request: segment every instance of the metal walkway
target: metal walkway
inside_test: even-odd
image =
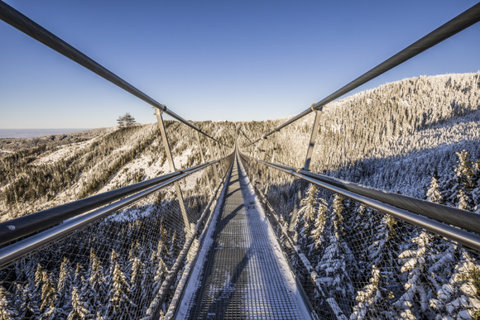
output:
[[[206,255],[200,279],[197,279],[201,284],[189,303],[188,319],[306,319],[310,317],[291,273],[270,228],[264,214],[257,207],[254,193],[244,172],[236,159],[225,196],[225,200],[223,210],[217,220],[213,244]]]

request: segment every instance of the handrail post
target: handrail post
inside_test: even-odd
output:
[[[214,160],[215,156],[213,152],[213,149],[212,144],[210,139],[206,139],[208,140],[209,153],[210,153],[211,160]],[[214,164],[213,167],[214,172],[214,176],[216,183],[219,183],[219,180],[217,168],[216,164]]]
[[[200,152],[202,163],[206,163],[204,155],[203,150],[201,147],[201,143],[200,138],[198,131],[196,131],[196,137],[199,148],[199,152]]]
[[[259,157],[265,160],[266,155],[266,151],[265,147],[266,137],[262,137],[260,141],[260,142],[255,149],[256,151],[257,149],[259,153]],[[254,155],[256,154],[254,151]],[[263,152],[263,157],[262,155]]]
[[[196,131],[196,136],[197,142],[199,149],[199,150],[201,157],[202,163],[206,163],[205,158],[202,147],[201,146],[200,136],[198,131]],[[210,185],[210,179],[207,174],[207,176],[206,176],[208,183],[209,187]]]
[[[317,135],[318,135],[319,124],[320,116],[320,111],[322,110],[316,110],[315,112],[315,116],[311,134],[310,137],[308,146],[305,160],[303,169],[308,171],[310,167],[311,159],[313,152]]]
[[[170,168],[172,172],[176,172],[175,166],[172,155],[171,150],[166,131],[162,114],[163,112],[157,108],[155,108],[155,112],[157,119],[158,124],[160,129],[165,151],[166,153]],[[174,184],[176,189],[177,196],[185,226],[186,234],[191,233],[192,229],[189,221],[186,209],[182,192],[179,183],[175,182]]]

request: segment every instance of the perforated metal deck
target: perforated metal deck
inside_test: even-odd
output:
[[[257,209],[252,192],[248,187],[249,180],[242,175],[236,159],[227,191],[223,210],[217,221],[213,244],[208,253],[204,264],[199,288],[189,303],[189,319],[304,319],[309,318],[305,305],[299,294],[294,281],[283,258],[279,252],[272,235],[268,233],[268,226],[266,220]]]

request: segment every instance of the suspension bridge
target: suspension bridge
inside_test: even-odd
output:
[[[155,109],[158,125],[171,173],[0,223],[0,307],[3,317],[38,318],[49,314],[52,318],[149,319],[349,319],[409,317],[412,301],[423,296],[419,291],[408,296],[409,289],[398,276],[400,268],[390,257],[398,253],[399,240],[412,235],[423,235],[415,241],[434,242],[444,250],[446,259],[450,259],[451,273],[459,272],[456,266],[462,260],[478,266],[480,245],[480,216],[471,212],[365,186],[309,171],[324,106],[378,76],[474,24],[480,20],[480,3],[472,7],[331,94],[257,139],[252,139],[249,132],[236,128],[236,144],[229,145],[177,114],[5,3],[0,1],[0,19],[142,100]],[[386,218],[391,231],[382,240],[375,230],[359,230],[352,249],[336,242],[342,230],[338,220],[333,220],[328,248],[321,249],[330,264],[316,268],[298,243],[297,234],[286,226],[282,204],[270,190],[279,176],[290,184],[299,184],[299,194],[283,194],[284,198],[299,200],[307,185],[314,185],[374,210],[369,215],[356,218],[380,227]],[[315,116],[302,168],[294,168],[253,156],[267,138],[311,113]],[[203,163],[186,169],[176,168],[163,117],[164,113],[195,131]],[[458,319],[468,319],[480,316],[480,299],[460,294],[455,306],[459,308]],[[426,317],[449,318],[438,307],[439,303],[415,310]],[[433,291],[430,270],[423,270],[415,278]],[[376,248],[382,251],[381,260],[368,264],[369,252]],[[365,258],[364,266],[349,269],[349,257]],[[435,282],[445,295],[452,290],[445,279],[439,278]],[[355,290],[342,286],[342,278],[348,278]],[[201,144],[200,135],[207,139],[206,148]],[[471,267],[465,267],[464,277],[468,277]],[[242,135],[247,143],[237,143]],[[381,282],[385,292],[377,288]]]

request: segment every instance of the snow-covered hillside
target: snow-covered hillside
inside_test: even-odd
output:
[[[457,159],[454,153],[466,149],[474,159],[480,159],[480,72],[468,74],[452,74],[412,78],[386,84],[374,89],[362,92],[327,105],[320,114],[320,127],[312,159],[311,170],[317,172],[327,172],[328,174],[375,187],[420,197],[435,170],[440,176],[453,170]],[[244,147],[243,150],[248,154],[299,168],[303,166],[306,150],[314,115],[310,114],[289,126],[272,135],[263,143],[257,143],[258,148]],[[275,121],[242,123],[243,130],[253,139],[272,129],[282,121]],[[247,140],[240,136],[241,145],[248,145]],[[259,149],[266,150],[265,154]]]
[[[247,161],[247,171],[278,214],[280,225],[309,267],[305,270],[283,234],[279,232],[291,264],[294,268],[318,313],[325,318],[350,319],[478,319],[480,315],[479,255],[424,229],[406,223],[357,202],[315,187],[253,161]],[[312,170],[378,188],[409,195],[480,214],[480,73],[413,78],[381,86],[326,106],[321,113],[320,128],[312,161]],[[302,168],[313,119],[311,115],[272,135],[256,149],[249,147],[246,140],[242,138],[245,152],[256,157]],[[243,130],[264,133],[278,125],[279,120],[266,123],[243,123]]]
[[[155,124],[125,128],[113,128],[101,131],[93,138],[78,142],[56,145],[40,143],[34,147],[3,155],[0,164],[0,222],[57,205],[161,175],[170,171],[166,158],[159,129]],[[202,149],[207,160],[211,159],[205,138],[201,136],[201,146],[198,146],[195,131],[175,121],[166,121],[166,127],[177,170],[201,163],[200,147]],[[203,129],[211,133],[225,144],[233,145],[234,125],[223,121],[219,123],[203,122],[197,124]],[[215,158],[226,155],[229,150],[221,146]]]

